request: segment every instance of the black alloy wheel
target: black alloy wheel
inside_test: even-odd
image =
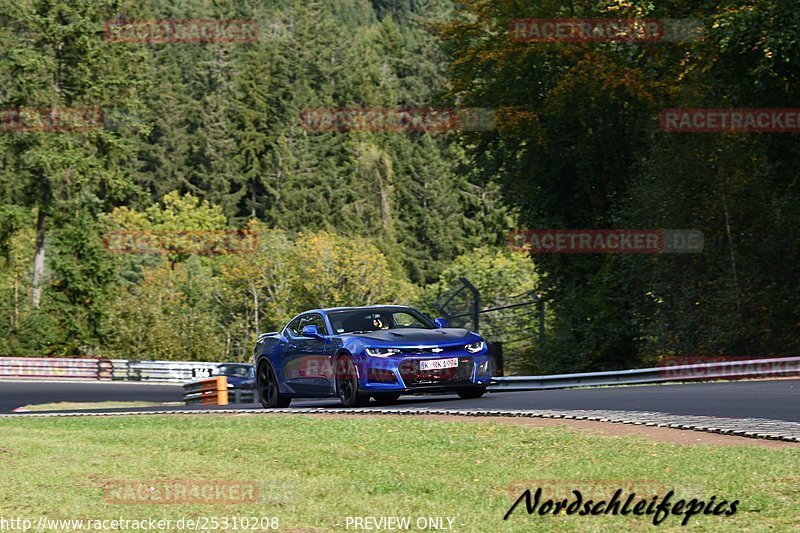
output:
[[[256,379],[256,386],[259,396],[259,401],[264,408],[284,408],[289,406],[292,399],[279,393],[278,382],[274,371],[271,365],[267,361],[263,361],[259,364]]]
[[[345,407],[366,406],[369,400],[369,396],[364,394],[359,391],[358,382],[358,376],[355,365],[351,357],[345,356],[338,360],[336,368],[336,388],[339,399]]]

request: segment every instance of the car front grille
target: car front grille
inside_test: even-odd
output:
[[[399,366],[399,370],[402,378],[406,386],[410,387],[432,385],[439,385],[456,384],[460,382],[469,383],[471,380],[473,372],[474,362],[471,357],[459,357],[459,366],[447,369],[425,370],[419,370],[419,359],[406,359],[401,362]]]
[[[461,351],[464,351],[464,345],[456,345],[458,346],[440,347],[412,348],[405,348],[401,349],[401,353],[405,355],[424,355],[429,354],[438,355]]]

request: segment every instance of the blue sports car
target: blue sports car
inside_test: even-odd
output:
[[[464,329],[448,328],[444,319],[432,320],[419,311],[407,306],[372,306],[310,310],[297,316],[281,331],[260,335],[255,350],[256,385],[262,405],[266,408],[289,406],[292,398],[319,398],[338,397],[345,406],[366,405],[371,397],[381,404],[393,403],[403,394],[429,392],[454,391],[462,398],[477,398],[483,395],[491,378],[491,364],[486,343],[478,334]]]

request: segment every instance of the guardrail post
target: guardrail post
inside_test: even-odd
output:
[[[488,342],[489,355],[492,365],[492,376],[502,377],[504,374],[503,343],[501,342]]]
[[[217,405],[228,405],[228,391],[227,376],[219,376],[216,378],[217,400]]]
[[[97,358],[97,366],[96,379],[100,380],[105,379],[111,379],[113,376],[113,367],[111,361],[107,358]]]

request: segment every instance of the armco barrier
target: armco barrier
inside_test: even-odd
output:
[[[215,369],[220,363],[202,362],[156,361],[138,361],[118,359],[110,360],[111,366],[111,380],[170,382],[184,382],[203,377],[210,377],[211,370]]]
[[[27,378],[31,379],[40,378],[71,379],[101,379],[103,375],[108,376],[108,360],[84,358],[76,359],[17,357],[19,358],[0,358],[0,377]]]
[[[229,386],[228,393],[230,403],[238,404],[245,403],[256,403],[258,400],[256,391],[253,387],[249,389],[245,388],[235,388]],[[231,401],[231,396],[233,397]]]
[[[184,390],[183,399],[186,405],[194,404],[215,405],[228,405],[228,385],[226,376],[219,376],[217,377],[194,381],[187,383],[183,385]]]
[[[202,377],[209,377],[211,373],[219,364],[210,362],[156,361],[139,361],[120,359],[90,358],[60,358],[0,357],[0,378],[41,379],[80,379],[167,382],[181,383]]]
[[[515,376],[494,378],[489,390],[493,392],[537,390],[577,387],[727,379],[800,376],[800,357],[784,357],[742,360],[734,360],[694,364],[680,364],[658,367],[615,371],[537,376]],[[167,361],[137,361],[120,359],[14,358],[0,357],[0,378],[45,379],[80,379],[164,382],[184,383],[210,374],[220,363]]]
[[[800,376],[800,357],[785,357],[748,360],[733,360],[717,362],[636,369],[617,371],[537,376],[514,376],[494,379],[489,389],[494,392],[539,390],[591,386],[603,386],[668,382],[697,381],[709,380]]]

